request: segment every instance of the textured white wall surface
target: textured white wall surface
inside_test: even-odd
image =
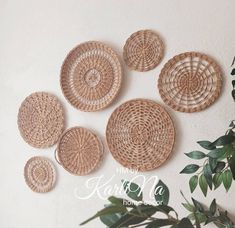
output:
[[[72,176],[55,162],[53,154],[55,147],[47,149],[35,149],[26,144],[20,136],[17,126],[17,115],[19,106],[25,97],[35,91],[48,91],[58,96],[65,107],[67,120],[66,127],[71,127],[77,125],[93,129],[104,141],[106,123],[113,110],[123,102],[133,98],[150,98],[165,106],[174,120],[177,131],[176,144],[172,156],[163,166],[153,171],[141,174],[147,177],[155,175],[162,179],[169,187],[171,191],[170,204],[174,206],[182,217],[186,212],[181,206],[182,198],[180,194],[180,188],[190,200],[188,183],[189,175],[178,175],[182,168],[192,161],[183,154],[198,148],[196,141],[205,139],[213,140],[224,133],[230,121],[235,118],[235,106],[230,95],[231,85],[230,66],[235,53],[235,0],[229,0],[111,0],[20,0],[0,0],[0,115],[0,228],[51,228],[78,227],[79,223],[100,209],[106,201],[95,195],[85,201],[77,198],[75,192],[88,194],[89,190],[84,187],[88,178],[103,176],[102,183],[110,181],[111,185],[120,185],[121,179],[134,177],[131,173],[121,174],[118,170],[121,166],[113,159],[106,146],[105,160],[97,171],[87,176],[82,177]],[[120,93],[114,103],[104,110],[93,113],[85,113],[77,110],[67,103],[61,92],[59,81],[61,64],[69,50],[79,43],[89,40],[98,40],[109,44],[121,57],[123,44],[130,34],[140,29],[153,29],[161,34],[166,47],[165,55],[160,65],[155,69],[146,73],[130,71],[124,65],[124,82]],[[161,69],[168,59],[184,51],[198,51],[206,53],[215,58],[222,68],[224,83],[222,93],[216,103],[204,111],[198,113],[188,114],[176,112],[164,105],[156,87],[156,82]],[[31,191],[24,182],[23,171],[25,163],[31,156],[41,155],[49,158],[55,163],[58,175],[58,181],[53,191],[45,194],[38,194]],[[222,188],[208,194],[206,199],[198,188],[192,196],[204,203],[209,203],[215,196],[220,205],[232,213],[235,221],[235,183],[228,193]],[[98,219],[84,227],[103,227]],[[147,187],[143,192],[148,193]],[[105,193],[103,188],[100,193]]]

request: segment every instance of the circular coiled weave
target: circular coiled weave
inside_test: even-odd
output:
[[[55,144],[58,140],[63,131],[64,127],[64,112],[62,106],[59,101],[55,96],[45,92],[35,92],[28,96],[22,103],[19,109],[18,116],[18,127],[21,135],[26,142],[30,145],[37,148],[46,148],[51,146]]]
[[[187,52],[176,56],[171,59],[166,63],[161,72],[158,81],[158,88],[161,96],[164,102],[172,108],[178,111],[191,113],[203,110],[209,106],[217,99],[220,94],[221,89],[222,85],[222,75],[220,67],[216,63],[215,61],[206,55],[196,52]]]
[[[106,137],[108,146],[114,158],[123,166],[132,169],[142,171],[146,171],[154,169],[158,167],[166,161],[172,151],[175,139],[175,132],[173,123],[169,115],[164,108],[157,103],[153,101],[145,99],[134,99],[136,100],[131,100],[119,106],[112,114],[108,122],[106,130]]]
[[[54,187],[56,180],[56,173],[55,168],[51,161],[50,162],[47,158],[43,157],[36,156],[29,159],[26,164],[24,168],[24,175],[26,183],[31,189],[35,192],[41,193],[48,192]]]
[[[164,53],[164,46],[163,42],[159,36],[154,32],[150,30],[141,30],[132,34],[127,40],[125,44],[123,54],[124,60],[129,67],[134,70],[143,72],[151,70],[157,66],[161,61],[163,57]]]
[[[58,163],[65,169],[72,174],[77,175],[85,175],[93,171],[99,165],[103,155],[103,148],[102,144],[100,140],[94,133],[89,130],[85,128],[79,127],[74,127],[65,131],[61,137],[58,144],[56,152],[55,157]]]
[[[81,44],[74,48],[67,56],[61,68],[61,78],[60,80],[63,93],[66,98],[74,107],[83,111],[96,111],[104,108],[111,103],[116,96],[121,86],[122,76],[122,71],[120,63],[116,53],[108,46],[100,42],[90,41]]]

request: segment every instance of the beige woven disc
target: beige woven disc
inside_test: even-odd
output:
[[[51,190],[54,186],[56,181],[56,173],[54,165],[47,158],[36,156],[38,157],[33,157],[27,161],[27,162],[24,169],[24,174],[25,180],[28,186],[34,191],[40,193],[47,192]]]
[[[207,56],[207,55],[195,52],[188,52],[176,56],[168,61],[165,65],[161,72],[158,82],[158,88],[161,96],[164,102],[172,108],[178,111],[185,112],[195,112],[203,110],[209,106],[217,99],[220,94],[222,83],[222,76],[220,68],[215,62],[214,60]]]
[[[154,101],[143,99],[135,99],[127,102],[118,107],[112,114],[108,122],[106,130],[106,137],[109,149],[116,160],[125,167],[141,171],[148,171],[156,168],[166,161],[172,150],[175,138],[175,132],[173,123],[169,115],[164,108]]]
[[[91,41],[89,42],[83,43],[74,48],[67,56],[62,66],[61,73],[61,87],[65,97],[74,107],[83,111],[96,111],[104,108],[111,103],[117,94],[120,88],[122,79],[122,71],[120,62],[115,52],[111,48],[100,42]]]
[[[89,173],[95,169],[99,164],[102,158],[103,152],[103,148],[101,142],[97,136],[93,133],[87,129],[80,127],[73,127],[64,132],[59,142],[57,149],[57,159],[58,163],[62,165],[67,171],[75,175],[85,175]]]
[[[139,31],[134,33],[128,38],[124,47],[124,51],[123,54],[124,60],[129,67],[134,70],[143,72],[144,71],[148,71],[156,67],[161,61],[163,57],[164,53],[164,46],[162,41],[160,37],[154,32],[150,30],[141,30]]]
[[[64,125],[64,114],[62,106],[56,97],[50,94],[43,92],[36,92],[27,97],[22,103],[18,115],[18,127],[22,137],[28,144],[34,147],[39,148],[46,148],[51,146],[55,144],[58,140],[60,136],[63,131]]]

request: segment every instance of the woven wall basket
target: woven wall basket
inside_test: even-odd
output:
[[[19,110],[18,115],[18,127],[22,137],[28,144],[34,147],[39,148],[46,148],[51,146],[55,144],[58,140],[60,136],[63,131],[64,125],[64,112],[62,106],[56,97],[50,94],[43,92],[36,92],[27,97],[22,103]]]
[[[154,169],[163,164],[169,156],[173,147],[175,139],[175,132],[173,123],[169,115],[164,108],[154,101],[143,99],[135,99],[127,102],[118,107],[112,114],[108,122],[106,130],[106,137],[109,149],[116,160],[125,167],[141,171],[146,171]]]
[[[47,158],[36,156],[38,157],[33,157],[27,161],[27,162],[24,169],[24,174],[25,180],[28,186],[34,191],[40,193],[47,192],[51,190],[54,186],[56,181],[56,173],[54,165]]]
[[[172,108],[178,111],[185,112],[195,112],[203,110],[209,106],[217,99],[220,94],[222,83],[222,79],[220,67],[216,64],[214,60],[204,54],[193,52],[188,52],[176,56],[168,61],[165,65],[161,72],[158,82],[158,88],[161,96],[164,102]]]
[[[56,152],[55,157],[58,163],[63,166],[66,170],[72,174],[77,175],[85,175],[93,171],[99,165],[103,155],[103,147],[101,142],[99,138],[93,133],[87,129],[80,127],[73,127],[64,132],[59,141]]]
[[[139,71],[148,71],[156,67],[161,61],[163,57],[164,53],[164,46],[162,41],[160,37],[154,32],[150,30],[140,30],[140,31],[133,33],[127,40],[124,47],[123,54],[124,60],[129,67],[134,70]]]
[[[74,107],[83,111],[96,111],[104,108],[111,103],[117,94],[120,88],[122,79],[122,71],[120,62],[115,52],[111,48],[100,42],[91,41],[89,42],[83,43],[74,48],[67,56],[62,66],[61,73],[61,87],[65,97]]]

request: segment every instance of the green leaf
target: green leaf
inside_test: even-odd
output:
[[[197,213],[194,213],[195,220],[196,220],[198,224],[205,222],[207,219],[206,215],[205,214],[200,212],[195,212]]]
[[[231,75],[235,75],[235,68],[234,68],[231,73]]]
[[[178,225],[178,228],[194,228],[194,227],[191,222],[188,218],[183,218]]]
[[[221,172],[224,168],[226,164],[225,162],[220,161],[218,162],[217,163],[217,164],[214,170],[215,173],[217,173]]]
[[[210,168],[209,164],[206,164],[203,169],[203,172],[207,183],[210,188],[211,190],[212,188],[212,172]]]
[[[204,174],[202,174],[199,179],[199,185],[205,197],[207,195],[208,185],[205,177]]]
[[[183,206],[190,212],[194,212],[195,208],[192,204],[186,203],[182,203]]]
[[[153,228],[166,226],[175,224],[175,222],[171,220],[167,219],[158,219],[154,221],[153,221],[144,228]]]
[[[230,189],[232,183],[233,175],[232,177],[232,172],[230,170],[226,170],[226,171],[222,173],[222,176],[223,184],[227,192],[228,192],[229,188]]]
[[[218,139],[213,142],[210,146],[223,146],[231,143],[235,141],[235,137],[231,135],[225,135],[218,138]]]
[[[213,177],[214,189],[216,189],[221,185],[222,181],[222,173],[216,173]]]
[[[83,225],[98,217],[109,214],[114,214],[122,212],[126,212],[126,208],[122,207],[114,206],[109,206],[111,207],[107,207],[99,211],[93,216],[80,224],[81,225]]]
[[[117,214],[109,214],[101,216],[100,217],[101,222],[107,226],[108,226],[108,227],[112,225],[116,222],[121,218],[121,214],[119,213],[115,213]]]
[[[199,166],[195,164],[189,164],[191,165],[187,165],[180,173],[191,174],[195,172],[199,169]]]
[[[185,155],[193,159],[201,159],[206,157],[206,154],[200,151],[191,151],[193,152],[185,153]]]
[[[214,199],[211,204],[209,209],[212,215],[214,215],[216,212],[217,207],[216,200]]]
[[[168,205],[169,199],[169,195],[170,195],[168,187],[167,187],[160,179],[158,183],[155,187],[154,196],[156,201],[158,202],[162,202],[162,204],[167,205]]]
[[[199,176],[195,175],[191,177],[189,181],[189,185],[190,187],[191,193],[193,193],[198,184],[198,177]]]
[[[234,181],[235,179],[235,155],[233,154],[231,158],[228,160],[230,169],[232,173]]]
[[[216,159],[209,157],[209,164],[212,172],[214,173],[214,171],[216,167],[217,163],[217,159]]]
[[[132,199],[136,201],[142,201],[143,197],[143,194],[141,188],[136,184],[128,181],[124,181],[122,180],[124,190],[128,196]]]
[[[215,149],[209,152],[208,155],[208,156],[212,158],[217,159],[221,158],[225,155],[226,151],[224,148],[218,148],[216,149]]]
[[[203,213],[204,212],[204,208],[203,208],[202,204],[193,198],[192,199],[193,203],[195,207],[198,211]]]
[[[198,141],[197,143],[202,147],[207,150],[212,150],[216,148],[215,146],[211,146],[212,143],[209,141]]]

